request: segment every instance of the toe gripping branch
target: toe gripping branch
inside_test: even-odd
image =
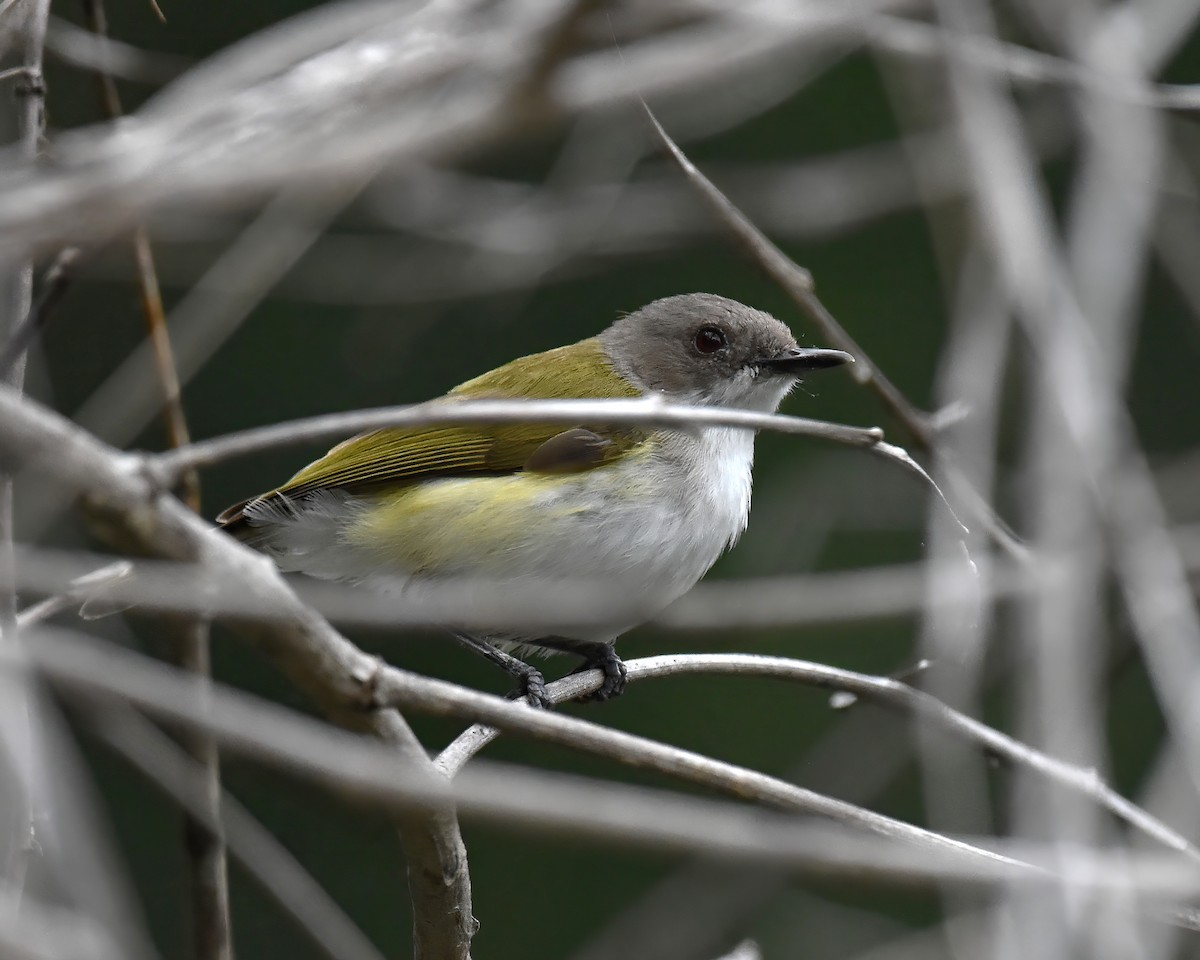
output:
[[[583,656],[584,662],[572,673],[580,673],[595,669],[602,671],[603,681],[599,688],[586,697],[585,701],[604,701],[620,696],[627,684],[627,669],[611,643],[568,640],[552,637],[529,642],[549,649]],[[456,632],[454,636],[460,644],[503,669],[518,681],[518,689],[510,696],[514,698],[524,695],[532,707],[547,709],[552,706],[542,671],[501,650],[490,642]]]
[[[598,669],[605,675],[601,686],[587,697],[588,701],[602,702],[616,697],[622,694],[627,686],[628,674],[626,666],[611,644],[606,643],[598,645],[603,649],[586,653],[584,662],[574,673],[581,673],[593,669]]]
[[[463,646],[504,670],[518,681],[518,688],[509,695],[512,700],[525,696],[530,706],[541,709],[549,709],[553,705],[546,690],[545,679],[540,670],[509,654],[487,641],[478,639],[462,633],[452,632],[455,639]]]

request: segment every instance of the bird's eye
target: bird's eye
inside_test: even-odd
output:
[[[706,326],[699,329],[693,337],[693,345],[700,354],[713,354],[727,345],[727,339],[723,331],[713,326]]]

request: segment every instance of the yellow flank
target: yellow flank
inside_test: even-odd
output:
[[[531,454],[546,441],[569,427],[562,424],[508,424],[379,430],[347,440],[302,470],[272,494],[296,495],[322,488],[367,488],[411,483],[432,478],[486,474],[494,477],[520,471]],[[461,399],[582,399],[638,396],[639,391],[613,370],[597,338],[591,338],[571,345],[516,360],[458,386],[438,402],[448,403]],[[641,432],[631,429],[616,430],[592,428],[613,441],[600,465],[611,462],[645,439]]]
[[[639,499],[638,483],[624,483],[630,476],[610,477],[597,489],[589,475],[557,476],[521,472],[504,476],[443,478],[362,497],[369,504],[344,532],[345,541],[374,553],[382,563],[418,575],[424,573],[446,575],[461,572],[511,572],[512,566],[522,567],[521,557],[530,546],[525,540],[536,530],[536,545],[555,533],[570,537],[572,523],[603,506],[611,510],[613,498]],[[644,444],[631,457],[651,456],[651,444]],[[596,494],[589,498],[588,487]]]
[[[381,561],[413,574],[438,572],[444,574],[497,567],[504,563],[504,553],[520,540],[535,515],[539,513],[537,501],[543,479],[513,475],[502,477],[452,478],[403,487],[371,499],[377,500],[344,533],[347,540],[376,554]]]

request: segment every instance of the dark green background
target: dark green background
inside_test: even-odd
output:
[[[200,437],[316,413],[424,399],[510,358],[593,334],[620,312],[669,293],[705,290],[741,299],[787,319],[803,343],[820,343],[782,294],[722,241],[707,235],[670,252],[588,260],[580,278],[549,280],[533,292],[414,304],[317,305],[283,292],[263,302],[184,393],[193,435]],[[820,693],[761,682],[705,677],[637,685],[619,702],[570,711],[866,802],[877,810],[919,821],[923,815],[911,768],[864,795],[857,791],[886,757],[909,747],[907,724],[867,708],[835,716]],[[923,555],[924,497],[912,479],[864,455],[793,438],[760,438],[755,509],[743,543],[712,571],[715,579],[914,561]],[[480,929],[476,958],[564,957],[678,863],[669,858],[546,840],[465,823]],[[826,304],[915,403],[927,406],[948,317],[926,220],[914,212],[889,216],[840,236],[782,240],[788,253],[811,270]],[[350,808],[310,787],[232,761],[226,768],[227,787],[268,824],[387,953],[404,956],[409,935],[404,865],[386,819]],[[700,165],[793,161],[893,139],[898,133],[881,75],[870,55],[857,53],[776,109],[687,149]],[[115,245],[68,296],[31,371],[31,389],[69,414],[143,335],[125,257]],[[1200,327],[1157,273],[1146,298],[1130,405],[1156,464],[1198,445],[1194,368],[1200,351]],[[166,956],[184,956],[187,944],[177,812],[99,748],[89,750],[150,927]],[[929,921],[936,907],[931,896],[796,882],[763,903],[735,933],[755,936],[770,957],[848,957],[876,934],[808,893],[871,907],[881,916],[879,932]],[[669,651],[737,650],[793,655],[872,672],[888,672],[908,662],[917,624],[899,620],[846,627],[687,636],[643,628],[621,641],[626,657]],[[140,46],[199,58],[303,8],[299,2],[168,3],[164,25],[142,4],[111,5],[113,35]],[[1136,662],[1126,662],[1114,680],[1111,717],[1116,782],[1133,792],[1161,734],[1158,716]],[[437,635],[352,632],[354,639],[398,664],[486,690],[501,691],[506,681]],[[318,956],[316,950],[234,867],[233,906],[237,948],[243,958]],[[871,398],[839,371],[814,379],[786,403],[786,412],[883,427],[900,443],[906,438]],[[271,453],[214,469],[203,476],[206,513],[272,485],[300,466],[315,449]],[[300,697],[234,639],[217,631],[213,649],[219,679],[305,709]],[[91,77],[52,63],[48,98],[52,132],[100,117]],[[674,786],[555,749],[502,740],[488,755],[558,770]],[[561,142],[553,132],[473,162],[477,171],[533,181],[542,176]],[[181,282],[220,247],[198,243],[162,251],[164,259],[187,266],[167,272],[167,309],[185,292]],[[848,723],[867,734],[861,748],[832,764],[808,758],[815,743]],[[449,741],[458,727],[413,716],[418,732],[432,748]],[[1189,50],[1171,68],[1172,79],[1194,79],[1196,58]],[[1046,171],[1059,188],[1072,174],[1070,151]],[[1067,118],[1066,103],[1045,91],[1026,98]],[[86,543],[83,531],[66,524],[57,534],[61,543]],[[389,250],[420,251],[422,240],[391,237]],[[1018,435],[1028,411],[1014,403],[1007,429]],[[128,107],[151,91],[123,84]],[[645,135],[634,107],[626,118],[632,137]],[[157,426],[141,436],[141,446],[162,447]],[[675,922],[687,926],[707,918],[684,909]],[[352,211],[341,229],[367,230]],[[939,212],[960,221],[964,212],[951,202]],[[733,943],[732,935],[706,949],[709,957]],[[829,943],[809,934],[832,923]],[[996,698],[997,719],[1004,716],[1004,684]],[[71,4],[55,5],[61,16],[76,18]]]

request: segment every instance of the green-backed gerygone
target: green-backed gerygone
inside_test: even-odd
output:
[[[545,704],[541,673],[502,651],[522,646],[578,653],[606,675],[596,698],[612,697],[623,689],[626,670],[612,647],[616,637],[656,613],[691,588],[746,528],[750,504],[754,433],[743,429],[709,426],[679,428],[515,423],[381,429],[345,441],[274,490],[226,510],[218,519],[224,528],[272,556],[284,570],[368,584],[399,584],[400,590],[433,582],[484,582],[534,598],[522,615],[509,606],[502,622],[445,623],[461,640],[518,675],[532,703]],[[787,326],[768,314],[713,294],[688,294],[657,300],[618,320],[596,337],[513,361],[452,389],[442,402],[488,398],[563,399],[628,398],[653,394],[675,403],[773,412],[804,372],[839,365],[852,358],[841,351],[800,348]],[[539,621],[536,599],[568,582],[604,596],[603,609],[579,620]]]

